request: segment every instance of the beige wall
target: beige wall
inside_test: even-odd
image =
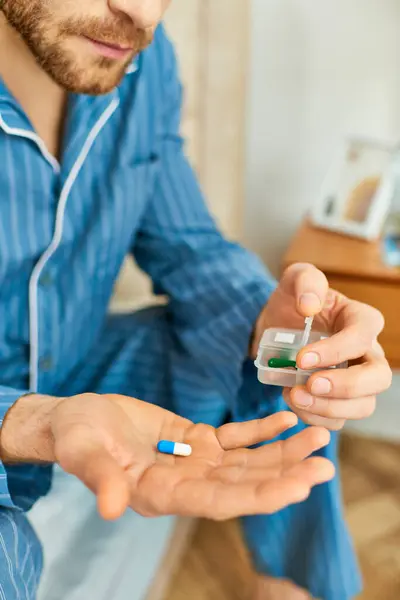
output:
[[[199,177],[211,209],[224,231],[231,237],[240,238],[242,233],[244,120],[245,74],[247,59],[247,22],[248,2],[241,0],[174,0],[166,20],[167,28],[176,45],[185,90],[185,106],[182,130],[187,140],[187,153]],[[113,304],[114,309],[125,310],[138,305],[147,304],[151,298],[150,285],[146,278],[129,262],[125,268],[118,284],[116,298]]]
[[[246,237],[253,250],[258,252],[275,273],[279,273],[280,263],[289,241],[304,215],[318,198],[322,183],[343,139],[349,135],[357,135],[396,142],[400,139],[400,71],[399,66],[400,44],[400,2],[396,0],[327,0],[312,1],[242,0],[252,5],[251,41],[252,45],[248,103]]]

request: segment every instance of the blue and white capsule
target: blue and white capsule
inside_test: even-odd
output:
[[[158,443],[157,448],[158,452],[165,454],[186,457],[192,455],[192,448],[190,445],[166,440],[163,440]]]

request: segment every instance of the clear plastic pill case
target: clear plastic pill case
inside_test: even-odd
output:
[[[328,369],[302,370],[296,366],[296,360],[298,352],[302,349],[303,345],[304,334],[304,330],[281,329],[273,328],[265,331],[260,344],[257,358],[255,364],[258,370],[258,377],[259,381],[265,384],[286,387],[294,387],[298,385],[305,385],[310,376],[315,372]],[[328,338],[328,335],[316,332],[311,332],[308,339],[307,345]],[[347,362],[330,368],[333,369],[347,367]]]

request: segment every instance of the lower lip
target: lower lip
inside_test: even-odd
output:
[[[127,57],[133,50],[129,48],[119,48],[114,46],[110,46],[93,40],[89,38],[86,38],[87,40],[92,46],[96,51],[98,53],[104,57],[115,59],[123,59]]]

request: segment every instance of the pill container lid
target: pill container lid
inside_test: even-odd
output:
[[[260,349],[270,348],[285,349],[300,349],[302,345],[303,330],[296,330],[280,328],[272,328],[265,331],[260,343]],[[318,341],[327,337],[327,336],[317,332],[311,332],[308,344]]]

